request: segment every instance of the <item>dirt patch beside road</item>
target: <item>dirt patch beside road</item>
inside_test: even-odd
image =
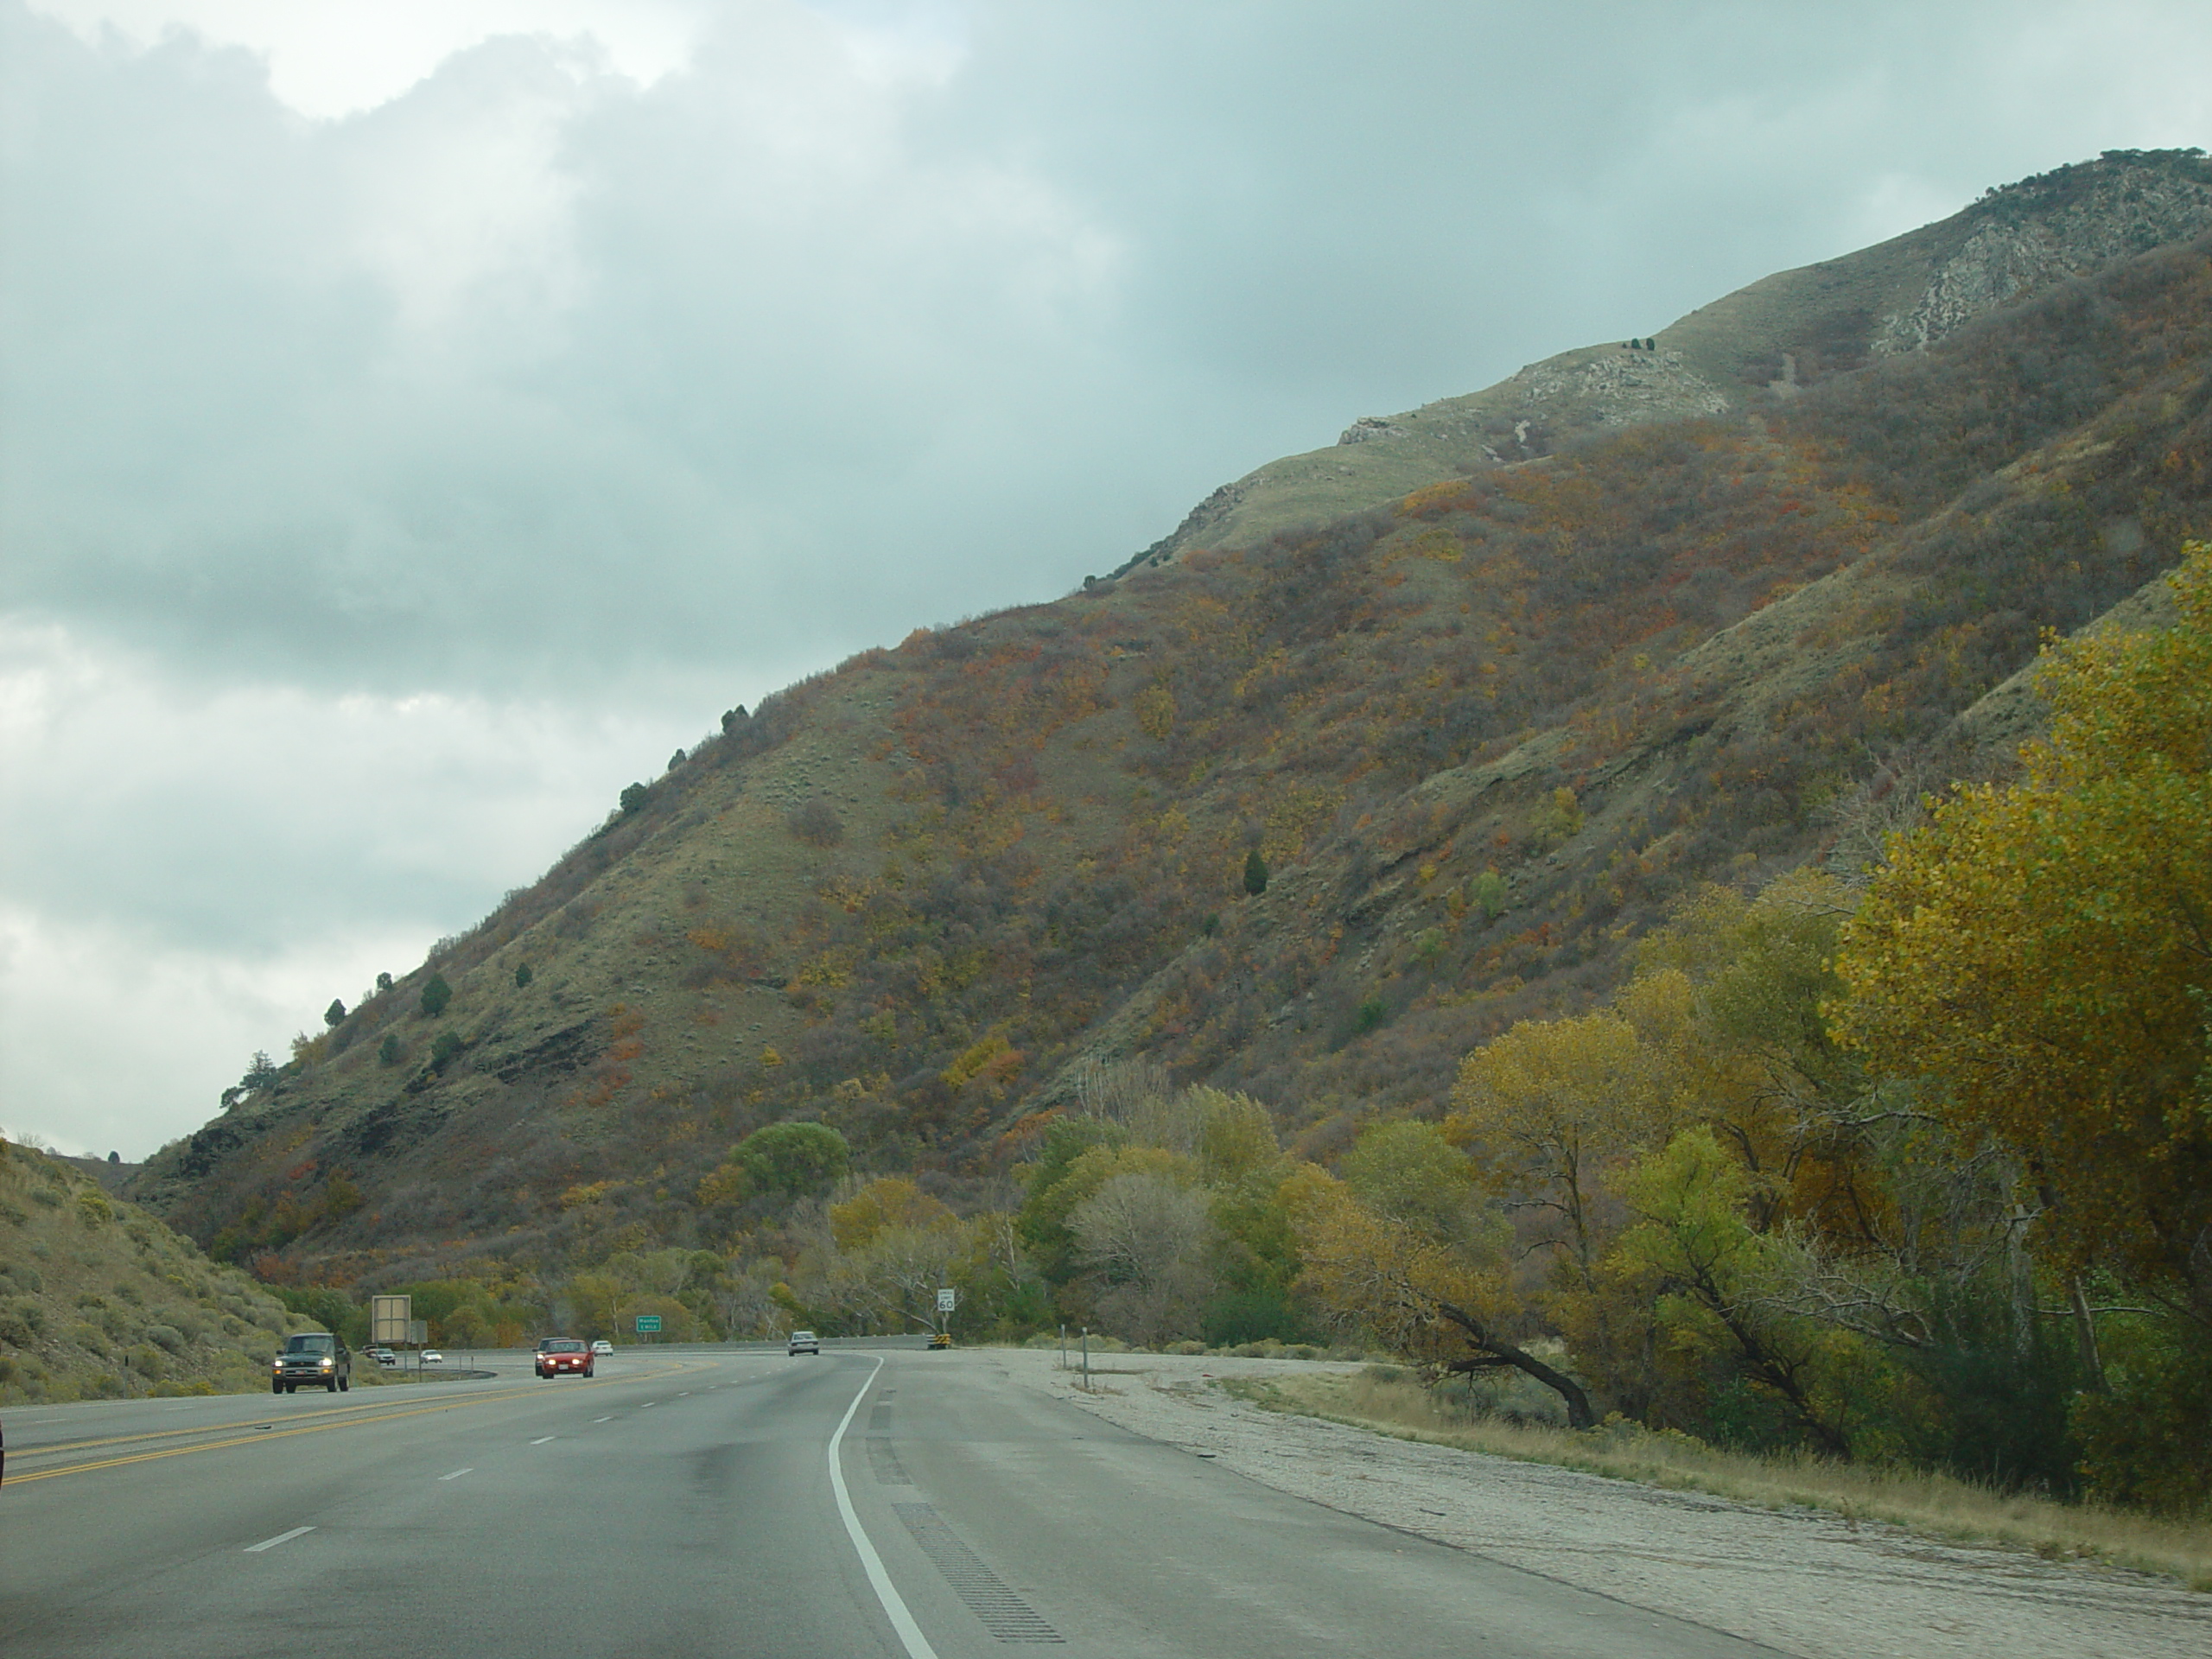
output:
[[[1811,1510],[1770,1509],[1406,1440],[1319,1420],[1260,1410],[1214,1388],[1215,1378],[1357,1370],[1328,1363],[1116,1354],[1087,1395],[1052,1351],[1000,1351],[980,1356],[1015,1379],[1138,1433],[1205,1454],[1266,1485],[1631,1603],[1765,1643],[1802,1659],[1862,1659],[1883,1654],[1956,1659],[2199,1659],[2212,1649],[2212,1599],[2152,1577],[2084,1563],[2049,1563],[2024,1552],[1942,1545],[1893,1527]]]

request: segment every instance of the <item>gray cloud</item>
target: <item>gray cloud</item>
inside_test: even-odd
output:
[[[185,32],[147,46],[77,33],[0,0],[0,1122],[149,1143],[192,1124],[253,1046],[274,1046],[391,955],[470,921],[730,704],[918,625],[1061,592],[1167,531],[1205,492],[1278,454],[1326,443],[1349,419],[1473,389],[1567,345],[1652,329],[1732,287],[1939,217],[1990,185],[2110,148],[2198,143],[2211,121],[2212,16],[2189,4],[1394,5],[736,3],[670,22],[627,59],[600,51],[564,0],[550,35],[481,40],[387,102],[311,120],[281,102],[261,57]],[[286,80],[325,87],[288,22]],[[615,66],[676,57],[683,67],[641,82]]]

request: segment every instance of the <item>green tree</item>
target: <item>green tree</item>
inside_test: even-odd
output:
[[[434,1019],[439,1017],[450,1003],[453,995],[452,988],[441,973],[435,972],[423,986],[420,995],[420,1010],[427,1017]]]
[[[518,988],[526,988],[532,981],[534,976],[532,969],[528,963],[518,963],[514,971],[513,982]]]
[[[1486,870],[1470,882],[1468,892],[1471,902],[1480,910],[1486,920],[1495,920],[1508,906],[1508,886],[1502,874],[1494,868]]]
[[[1473,1170],[1466,1156],[1452,1146],[1439,1126],[1411,1119],[1371,1125],[1363,1130],[1339,1164],[1339,1177],[1362,1205],[1379,1216],[1414,1227],[1434,1237],[1448,1238],[1460,1231],[1471,1193]]]
[[[625,816],[633,814],[643,808],[650,798],[650,790],[644,783],[634,782],[620,791],[619,803],[620,810]]]
[[[367,1313],[344,1290],[329,1287],[270,1287],[287,1309],[310,1319],[351,1345],[358,1347],[367,1341]]]
[[[753,1193],[800,1197],[825,1192],[847,1173],[851,1160],[849,1145],[838,1131],[816,1122],[789,1122],[768,1125],[747,1135],[732,1150],[727,1164],[741,1173],[747,1188]]]
[[[347,1010],[341,999],[334,998],[325,1010],[323,1016],[326,1026],[334,1028],[342,1022],[346,1016]]]
[[[1620,1236],[1613,1267],[1644,1280],[1678,1345],[1725,1356],[1751,1385],[1780,1404],[1796,1427],[1827,1455],[1849,1459],[1853,1450],[1847,1427],[1853,1391],[1835,1387],[1834,1353],[1857,1350],[1856,1339],[1777,1309],[1768,1293],[1777,1243],[1746,1219],[1752,1179],[1742,1162],[1723,1147],[1710,1128],[1699,1124],[1680,1133],[1662,1150],[1643,1160],[1622,1184],[1639,1219]]]
[[[1067,1180],[1078,1160],[1096,1148],[1120,1147],[1127,1135],[1120,1126],[1093,1116],[1056,1116],[1046,1123],[1034,1157],[1027,1168],[1027,1193],[1015,1219],[1015,1230],[1049,1282],[1062,1283],[1075,1272],[1075,1240],[1066,1225],[1069,1212],[1088,1189],[1077,1191]]]
[[[1243,867],[1243,883],[1248,895],[1257,897],[1266,893],[1269,879],[1268,865],[1260,848],[1255,846],[1249,852]]]
[[[401,1046],[398,1035],[395,1033],[387,1033],[378,1047],[377,1055],[379,1065],[388,1067],[397,1064],[400,1057]]]

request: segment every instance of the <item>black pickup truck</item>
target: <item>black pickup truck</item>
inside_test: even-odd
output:
[[[271,1392],[289,1394],[303,1384],[319,1384],[330,1392],[350,1391],[351,1354],[340,1338],[326,1332],[302,1332],[287,1338],[284,1349],[272,1360]]]

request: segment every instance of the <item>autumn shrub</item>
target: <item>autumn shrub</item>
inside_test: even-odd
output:
[[[795,838],[817,848],[826,849],[838,844],[844,837],[844,823],[834,805],[827,798],[817,796],[790,812],[785,818],[785,828]]]

